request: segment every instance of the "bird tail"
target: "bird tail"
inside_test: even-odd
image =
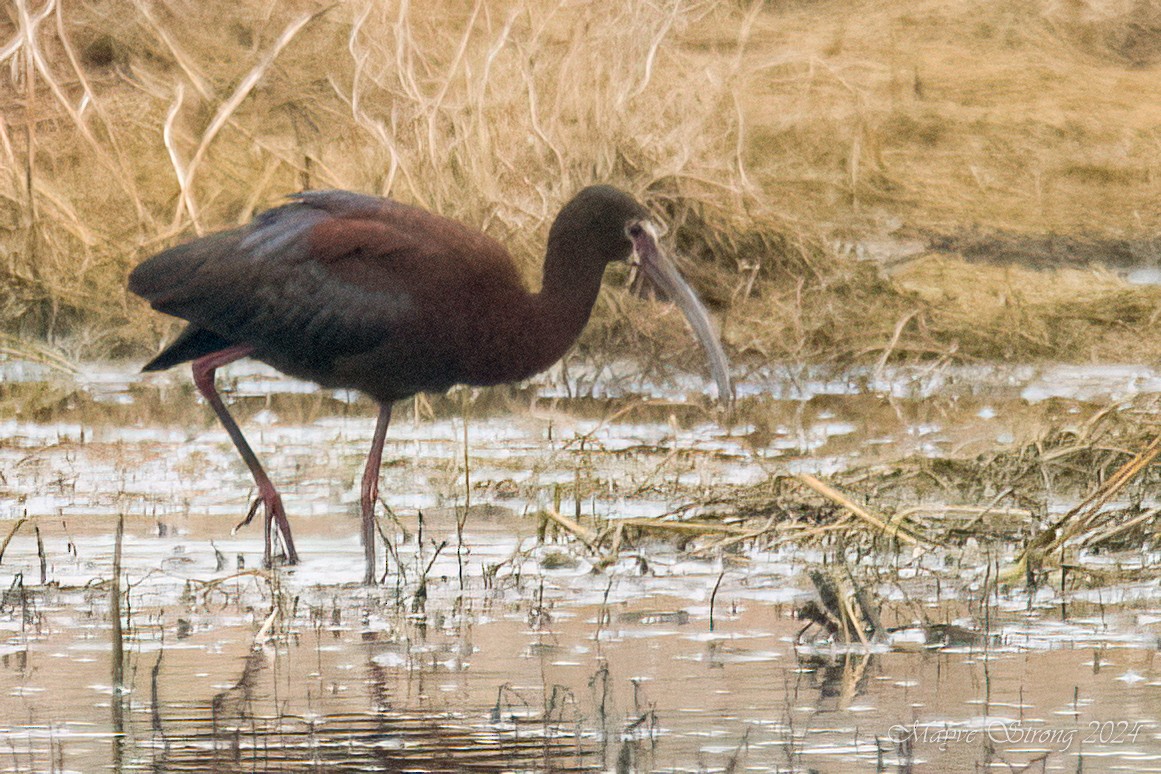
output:
[[[172,343],[143,367],[141,371],[146,372],[165,370],[174,366],[233,346],[232,342],[215,333],[189,324]]]

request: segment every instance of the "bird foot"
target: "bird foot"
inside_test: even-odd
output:
[[[251,523],[260,504],[264,506],[264,567],[272,567],[274,563],[273,546],[273,537],[276,532],[283,549],[281,557],[287,564],[297,564],[298,558],[291,533],[289,523],[279,494],[272,488],[260,487],[259,494],[251,504],[244,519],[233,528],[231,534],[234,534]]]

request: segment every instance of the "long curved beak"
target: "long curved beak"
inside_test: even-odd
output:
[[[714,330],[707,311],[693,290],[678,272],[673,262],[661,249],[656,226],[648,220],[641,220],[630,225],[627,231],[642,273],[662,294],[679,306],[708,358],[711,372],[716,382],[719,402],[727,406],[732,403],[734,396],[728,362],[718,337]]]

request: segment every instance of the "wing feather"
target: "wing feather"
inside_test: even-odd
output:
[[[330,386],[354,387],[385,401],[423,390],[444,389],[471,376],[466,370],[485,339],[507,324],[509,312],[529,297],[521,276],[505,250],[494,240],[457,222],[390,200],[339,191],[316,191],[297,195],[286,205],[261,213],[250,224],[171,248],[143,262],[130,276],[129,289],[148,300],[155,309],[187,320],[201,335],[181,337],[181,351],[165,351],[150,364],[161,368],[196,357],[215,342],[254,347],[253,356],[289,374]]]
[[[392,282],[392,264],[424,259],[425,244],[386,222],[372,220],[383,200],[340,192],[318,192],[297,197],[295,202],[263,213],[247,226],[215,234],[167,250],[141,263],[130,275],[129,290],[147,299],[156,310],[184,319],[230,343],[254,345],[258,354],[298,363],[289,369],[281,362],[277,367],[311,377],[335,358],[364,352],[391,335],[412,311],[412,299],[403,284]]]

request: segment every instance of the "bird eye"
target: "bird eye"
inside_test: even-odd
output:
[[[633,238],[641,236],[644,232],[644,230],[640,223],[634,222],[627,227],[626,231],[629,236]]]

